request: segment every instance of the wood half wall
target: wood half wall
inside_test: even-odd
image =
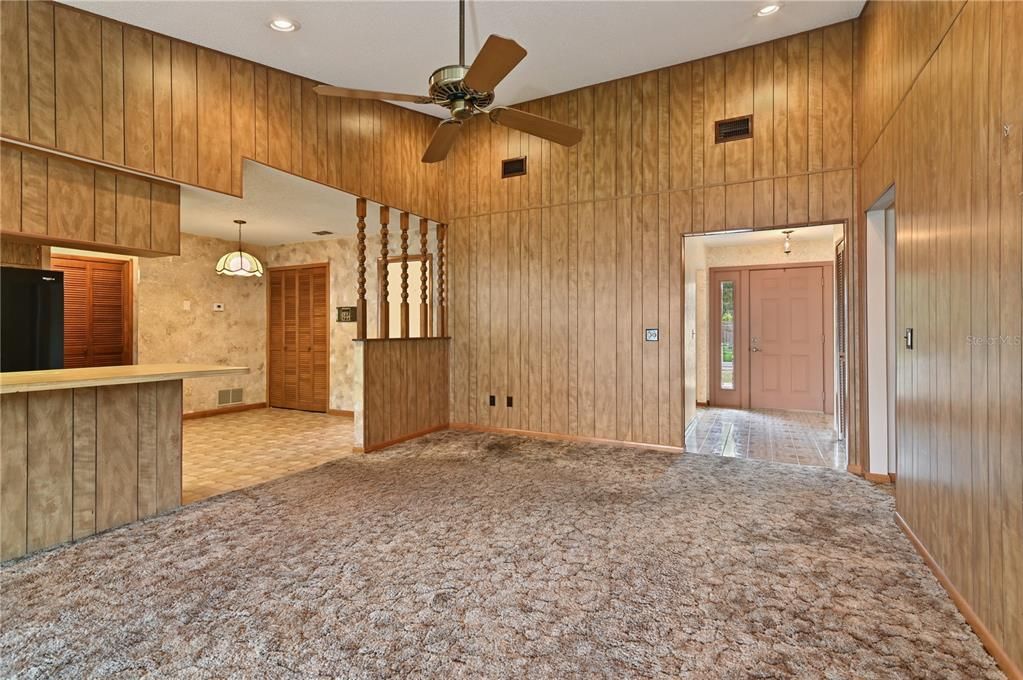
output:
[[[452,346],[452,419],[459,423],[674,446],[683,445],[682,234],[854,220],[853,73],[854,25],[846,22],[748,48],[574,91],[521,105],[525,110],[577,125],[586,132],[581,143],[569,149],[474,118],[452,158],[450,259]],[[753,137],[716,145],[715,120],[752,115]],[[501,180],[501,159],[527,156],[527,175]],[[643,341],[648,327],[660,330],[658,342]],[[852,455],[858,451],[855,433],[850,433]]]
[[[5,137],[236,196],[242,195],[242,160],[246,158],[388,205],[439,221],[446,219],[443,164],[424,164],[419,161],[438,119],[383,102],[318,97],[312,89],[318,82],[48,1],[11,0],[0,3],[3,73],[0,82],[0,132]]]
[[[355,358],[356,383],[355,430],[355,449],[367,452],[380,449],[448,426],[450,421],[449,402],[449,372],[450,338],[384,339],[357,340]]]
[[[6,560],[164,512],[180,505],[181,473],[181,380],[6,394],[0,396],[3,437],[0,447],[0,521],[0,559]]]
[[[863,154],[860,211],[866,211],[890,186],[895,186],[897,329],[914,328],[915,348],[897,354],[897,512],[967,605],[961,608],[1011,678],[1023,665],[1023,271],[1023,54],[1019,41],[1023,31],[1023,2],[869,3],[862,17],[857,109],[862,112]]]

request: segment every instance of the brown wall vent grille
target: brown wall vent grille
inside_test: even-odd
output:
[[[721,143],[750,138],[752,137],[752,115],[745,116],[721,120],[715,122],[715,143]]]
[[[527,174],[526,156],[502,160],[502,178],[506,178],[525,175]]]

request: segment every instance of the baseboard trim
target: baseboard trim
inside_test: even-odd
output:
[[[342,409],[328,409],[327,413],[328,415],[354,417],[354,411],[350,410]]]
[[[980,640],[985,648],[1010,680],[1023,680],[1023,673],[997,641],[990,631],[948,577],[919,538],[915,534],[901,515],[895,512],[896,523],[908,538],[922,559],[951,598],[958,609]]]
[[[859,476],[863,477],[863,472],[861,466],[853,464],[847,464],[847,472]]]
[[[871,482],[879,484],[891,484],[893,481],[891,474],[866,472],[863,475],[865,479]]]
[[[441,424],[383,442],[369,446],[357,447],[353,446],[353,452],[362,453],[368,453],[379,450],[438,431],[449,429],[449,424]]]
[[[523,436],[584,443],[593,443],[614,445],[657,450],[675,453],[685,453],[684,448],[657,444],[649,444],[637,442],[551,433],[517,429],[477,425],[468,423],[453,423],[449,426],[452,429]]]
[[[193,412],[183,414],[181,419],[185,420],[201,418],[258,409],[263,409],[267,408],[266,402],[260,402],[249,404],[240,404]]]

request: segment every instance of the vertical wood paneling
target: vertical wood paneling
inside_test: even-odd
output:
[[[103,159],[103,96],[102,31],[101,22],[97,17],[81,13],[56,4],[53,9],[54,17],[55,107],[56,144],[69,152],[97,159]]]
[[[72,391],[73,407],[73,496],[72,500],[73,514],[72,520],[73,536],[76,540],[93,534],[96,530],[96,388],[80,388]]]
[[[231,192],[240,195],[243,188],[242,183],[243,158],[254,158],[255,150],[255,103],[254,72],[252,64],[238,59],[231,59],[230,65],[231,111],[231,149],[230,153],[231,171]]]
[[[53,145],[57,143],[56,122],[57,109],[56,104],[55,63],[54,4],[46,2],[29,2],[28,7],[28,22],[29,114],[30,140],[36,143]],[[87,116],[97,115],[98,111],[92,111]],[[90,99],[94,93],[84,95],[86,99]],[[83,83],[87,86],[94,83]]]
[[[159,36],[152,36],[153,50],[153,152],[155,173],[163,177],[174,177],[173,155],[174,119],[173,113],[171,44],[169,39]]]
[[[157,428],[156,447],[156,479],[157,511],[162,512],[180,506],[182,445],[181,421],[182,409],[182,382],[178,380],[157,382],[156,409]]]
[[[81,241],[91,241],[94,236],[94,196],[93,171],[91,167],[62,158],[51,157],[47,168],[47,233],[57,238]]]
[[[171,90],[172,136],[171,140],[173,175],[175,179],[194,184],[198,182],[197,79],[197,62],[196,47],[177,41],[171,41]]]
[[[159,383],[143,383],[138,385],[138,410],[137,489],[138,517],[143,518],[156,514],[158,510],[157,495],[158,413],[157,407]]]
[[[27,472],[26,513],[27,517],[26,548],[29,552],[70,540],[72,536],[72,394],[69,389],[29,393],[27,397]]]
[[[29,60],[28,37],[28,4],[24,2],[0,2],[0,58],[4,66],[0,74],[0,133],[23,139],[29,139]]]
[[[136,520],[138,515],[138,384],[96,387],[96,529],[100,531]]]
[[[154,173],[154,76],[153,39],[149,33],[125,25],[123,34],[124,66],[124,161],[128,166]]]
[[[229,57],[200,47],[197,51],[196,64],[197,127],[198,152],[197,159],[197,181],[200,185],[224,192],[230,192],[232,187],[231,170],[232,149],[230,132],[232,128],[231,107],[231,63]]]
[[[121,25],[111,21],[103,20],[101,29],[102,39],[102,105],[103,109],[102,124],[103,160],[123,165],[125,161],[125,111],[124,84],[125,80],[123,35]]]
[[[3,444],[0,448],[0,560],[6,560],[25,553],[27,537],[28,413],[27,394],[10,394],[0,397],[0,426],[3,432]]]

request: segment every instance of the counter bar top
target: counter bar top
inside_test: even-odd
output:
[[[14,393],[140,383],[234,374],[245,374],[249,372],[249,368],[204,364],[141,364],[132,365],[44,370],[0,373],[0,394]]]

